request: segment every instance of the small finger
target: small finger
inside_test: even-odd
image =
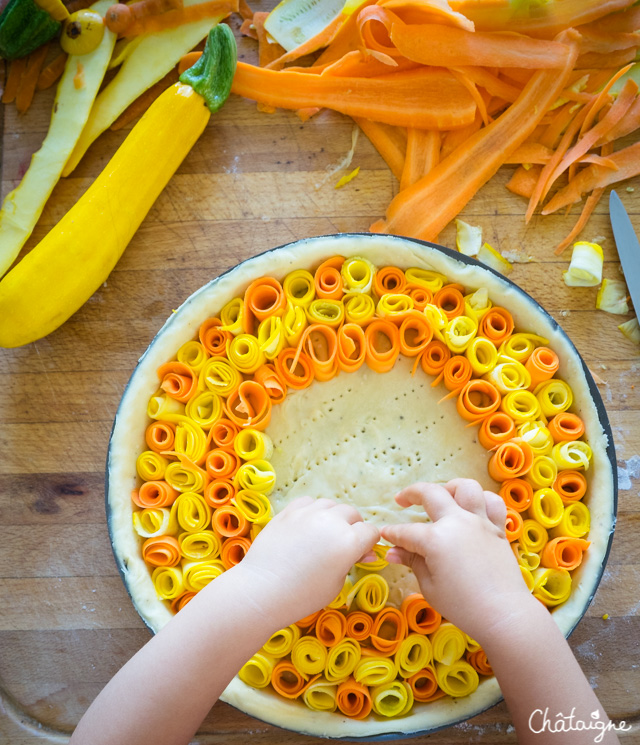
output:
[[[486,510],[489,520],[504,533],[506,517],[507,513],[506,506],[503,499],[498,495],[489,491],[484,491],[484,496],[486,504]]]
[[[381,530],[382,537],[396,546],[411,552],[424,556],[428,548],[430,525],[422,523],[403,523],[405,524],[384,525]]]
[[[457,507],[450,493],[442,486],[437,484],[425,482],[418,482],[404,489],[396,495],[396,502],[401,506],[406,507],[410,505],[422,505],[429,517],[434,521],[436,521],[448,514],[454,513]]]
[[[444,487],[453,497],[458,505],[469,512],[475,513],[482,517],[487,517],[486,504],[482,487],[477,481],[471,479],[459,478],[448,482]]]
[[[380,539],[380,532],[377,526],[360,520],[352,525],[352,529],[356,535],[356,539],[358,542],[360,556],[368,554],[379,541]]]

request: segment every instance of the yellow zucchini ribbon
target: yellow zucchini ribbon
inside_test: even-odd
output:
[[[258,328],[257,337],[261,353],[263,353],[267,360],[274,360],[285,346],[286,340],[283,321],[281,317],[277,316],[270,316],[261,321]]]
[[[590,528],[590,511],[586,505],[579,501],[566,505],[561,519],[557,526],[550,531],[551,538],[562,537],[581,538],[589,532]]]
[[[164,478],[165,471],[169,461],[157,453],[150,451],[144,451],[138,457],[136,461],[136,469],[139,476],[145,481],[160,480]]]
[[[375,268],[371,262],[364,258],[360,257],[352,257],[345,260],[341,268],[341,273],[346,293],[356,292],[357,293],[368,293],[371,289]]]
[[[530,469],[523,478],[535,489],[540,489],[550,487],[553,485],[557,477],[558,469],[557,465],[553,459],[545,455],[539,455],[534,458]]]
[[[286,277],[283,282],[283,289],[288,300],[292,303],[306,308],[315,299],[315,287],[313,275],[309,271],[302,269],[291,271]]]
[[[393,321],[398,318],[403,316],[414,308],[414,301],[410,296],[400,293],[386,293],[379,299],[376,309],[376,315],[383,318],[387,318]]]
[[[152,574],[152,579],[158,598],[167,600],[171,600],[182,594],[184,590],[183,573],[179,567],[157,567]]]
[[[403,681],[395,680],[388,683],[376,686],[370,690],[373,710],[379,715],[387,717],[400,717],[407,713],[411,710],[414,701],[413,692],[409,684]]]
[[[319,640],[314,637],[308,636],[304,636],[294,643],[291,653],[291,660],[295,667],[303,676],[307,676],[320,673],[324,670],[327,658],[327,650]]]
[[[375,574],[370,574],[361,578],[354,584],[347,597],[346,602],[348,609],[354,603],[361,610],[371,613],[376,613],[384,607],[387,601],[389,594],[389,587],[387,581],[379,575]]]
[[[221,418],[223,411],[221,398],[212,391],[204,391],[199,393],[188,401],[185,408],[185,414],[203,429],[207,430]]]
[[[220,314],[221,328],[224,331],[228,331],[235,336],[243,331],[244,302],[243,298],[237,297],[228,302],[222,309]]]
[[[345,317],[345,307],[342,300],[322,299],[315,299],[306,309],[307,320],[312,324],[323,324],[333,328],[339,327],[342,323]]]
[[[275,659],[264,653],[258,652],[239,670],[238,675],[241,681],[254,688],[264,688],[270,683],[272,674],[276,663]]]
[[[322,678],[320,678],[308,686],[303,694],[303,700],[307,707],[313,710],[334,712],[337,706],[336,698],[338,686],[330,683]]]
[[[504,340],[500,346],[499,351],[500,355],[505,355],[515,360],[524,364],[538,346],[543,346],[548,344],[549,340],[533,334],[523,333],[514,333],[508,338]]]
[[[189,366],[195,373],[199,373],[210,355],[201,343],[193,340],[190,340],[181,346],[178,351],[176,356],[178,361]]]
[[[238,433],[235,438],[233,444],[234,449],[238,456],[244,461],[263,460],[267,460],[273,455],[273,442],[268,434],[252,428],[245,428]]]
[[[206,502],[202,496],[193,492],[184,492],[178,496],[171,508],[171,517],[176,519],[181,528],[185,531],[191,533],[196,533],[205,530],[211,523],[212,512],[211,508]]]
[[[503,396],[504,395],[515,390],[519,390],[528,389],[531,384],[531,376],[525,366],[515,360],[509,360],[500,363],[495,366],[492,371],[485,375],[485,379],[493,383]]]
[[[276,482],[276,474],[272,465],[266,460],[256,460],[246,462],[239,467],[234,477],[234,485],[239,490],[249,490],[258,492],[267,495],[271,493],[275,486]]]
[[[541,411],[545,417],[550,418],[569,409],[573,402],[573,393],[571,388],[564,380],[553,378],[540,384],[535,388],[534,393],[540,403]]]
[[[433,655],[432,645],[428,637],[421,634],[411,633],[402,642],[395,655],[395,662],[400,675],[404,678],[408,678],[421,670],[431,663]]]
[[[207,360],[200,373],[199,384],[202,389],[207,389],[216,393],[220,396],[226,397],[231,393],[236,390],[242,381],[242,374],[226,360],[219,357],[214,357]]]
[[[186,532],[179,535],[178,540],[181,553],[185,558],[197,561],[206,561],[215,559],[220,555],[221,545],[221,537],[211,530],[202,530],[202,531],[191,533]]]
[[[407,283],[427,288],[434,294],[443,287],[447,280],[446,276],[434,271],[414,267],[406,270],[405,275]]]
[[[478,324],[476,320],[464,315],[460,315],[449,320],[444,331],[444,340],[448,348],[455,354],[463,354],[476,335],[478,330]]]
[[[206,561],[195,561],[183,560],[181,565],[183,574],[184,588],[189,591],[198,592],[216,578],[220,576],[225,570],[224,564],[220,561],[214,559]]]
[[[272,506],[266,494],[253,490],[244,489],[237,492],[231,501],[251,524],[264,525],[271,519],[272,513]]]
[[[350,293],[344,296],[345,319],[349,323],[354,323],[362,325],[374,317],[376,305],[373,299],[370,295],[357,293]]]
[[[475,336],[465,350],[465,355],[469,361],[475,376],[482,376],[487,374],[494,369],[498,359],[498,354],[493,343],[484,337]]]
[[[450,665],[462,657],[466,649],[466,638],[464,633],[451,623],[446,622],[441,624],[437,630],[431,636],[431,642],[433,650],[433,659],[438,662],[446,665]]]
[[[537,420],[540,415],[540,403],[534,394],[525,390],[518,390],[507,393],[502,399],[500,409],[512,417],[516,424],[521,424],[525,422]]]
[[[299,627],[294,624],[274,633],[267,641],[264,645],[262,651],[267,654],[275,658],[282,658],[290,653],[294,645],[300,638],[301,633]]]
[[[470,664],[461,659],[451,664],[445,664],[437,663],[435,667],[436,671],[436,676],[439,687],[448,695],[455,697],[461,697],[469,695],[475,691],[479,684],[479,677],[477,672]]]
[[[564,569],[556,569],[538,568],[532,572],[534,585],[533,588],[533,595],[547,606],[552,607],[560,604],[564,602],[569,598],[571,591],[572,581],[570,573]]]
[[[206,472],[196,466],[180,462],[172,462],[167,467],[165,474],[165,479],[172,488],[180,492],[203,492],[208,482],[208,477]]]
[[[262,350],[258,338],[252,334],[242,333],[234,337],[228,345],[227,356],[229,363],[241,373],[247,375],[256,371],[259,367],[265,363],[265,356]]]
[[[548,533],[546,529],[535,520],[531,519],[523,520],[523,527],[520,539],[520,543],[527,552],[539,554],[548,540]]]
[[[534,519],[547,530],[556,526],[560,523],[564,513],[564,505],[559,495],[552,488],[542,488],[534,492],[533,499],[529,511],[530,516]]]
[[[361,657],[361,649],[359,643],[353,639],[346,637],[329,649],[324,672],[326,680],[331,683],[343,682],[347,678],[353,673]]]
[[[364,657],[358,663],[354,671],[354,677],[356,681],[365,685],[372,686],[385,684],[394,680],[397,676],[398,670],[394,660],[390,658],[380,657]]]
[[[174,530],[170,530],[170,509],[166,508],[145,508],[145,509],[134,511],[132,516],[134,529],[141,537],[148,538],[177,532],[177,524]]]
[[[552,449],[552,457],[556,463],[559,470],[588,470],[592,455],[592,451],[590,447],[586,442],[579,440],[561,442],[557,443]]]

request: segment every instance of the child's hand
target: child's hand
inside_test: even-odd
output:
[[[417,483],[403,490],[395,497],[400,506],[422,505],[433,522],[390,525],[382,528],[382,536],[396,546],[388,551],[386,558],[392,563],[402,563],[412,568],[419,582],[423,595],[445,617],[481,643],[496,622],[528,605],[531,598],[505,534],[506,507],[498,495],[483,490],[478,482],[466,479],[455,479],[444,486],[428,483]]]
[[[368,553],[381,537],[378,528],[364,521],[355,508],[326,499],[303,497],[293,501],[271,520],[256,538],[246,556],[237,568],[251,585],[254,598],[268,617],[278,619],[275,630],[295,622],[332,602],[342,589],[346,575],[352,566]]]

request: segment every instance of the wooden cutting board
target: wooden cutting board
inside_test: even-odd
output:
[[[59,331],[25,348],[0,351],[0,712],[0,741],[20,745],[65,741],[87,706],[117,669],[149,638],[124,589],[111,554],[104,514],[104,466],[109,432],[121,394],[135,364],[170,313],[194,290],[240,261],[272,247],[303,237],[347,231],[366,231],[397,191],[397,181],[361,132],[351,167],[360,166],[360,174],[342,190],[333,188],[342,172],[327,178],[327,171],[348,153],[355,125],[348,118],[326,111],[303,125],[294,112],[259,113],[254,103],[233,96],[210,124],[152,209],[106,284]],[[524,201],[504,189],[512,169],[505,166],[465,209],[462,218],[483,228],[484,239],[516,261],[511,277],[545,307],[566,330],[592,370],[604,381],[600,387],[612,424],[621,473],[618,521],[612,554],[596,597],[570,642],[610,717],[637,721],[624,742],[637,741],[640,692],[640,540],[640,353],[615,327],[622,319],[595,310],[595,289],[567,289],[561,279],[569,258],[556,258],[552,250],[569,231],[576,216],[535,216],[528,226],[524,224]],[[31,110],[20,118],[12,105],[2,111],[2,197],[18,183],[48,126],[54,91],[39,93]],[[95,143],[72,176],[58,184],[27,247],[33,246],[76,201],[109,159],[127,132],[107,132]],[[305,743],[313,740],[269,726],[218,703],[202,726],[201,743]],[[429,743],[516,743],[515,735],[503,703],[467,723],[428,738]],[[582,237],[604,245],[606,277],[621,276],[604,198]],[[640,179],[618,190],[640,229]],[[240,57],[254,61],[253,41],[240,40]],[[450,225],[439,238],[444,245],[455,247],[455,231]]]

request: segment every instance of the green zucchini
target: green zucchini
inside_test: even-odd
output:
[[[52,39],[59,32],[62,23],[53,19],[47,11],[42,9],[32,0],[11,0],[0,15],[0,57],[11,60],[23,57],[27,55]]]

